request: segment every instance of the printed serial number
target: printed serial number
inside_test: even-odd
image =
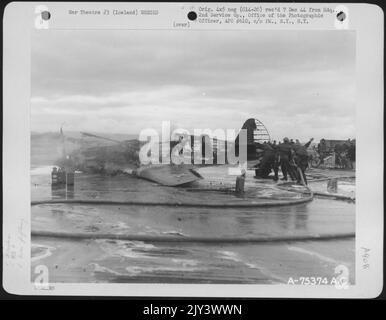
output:
[[[287,283],[287,284],[300,285],[343,285],[347,283],[347,279],[343,278],[331,277],[333,278],[321,277],[314,277],[310,276],[312,277],[304,277],[294,278],[290,277]]]

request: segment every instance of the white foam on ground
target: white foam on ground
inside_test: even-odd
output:
[[[30,170],[30,174],[33,175],[50,175],[52,171],[53,167],[59,167],[58,166],[53,166],[55,165],[51,166],[47,166],[32,168]]]
[[[228,251],[216,251],[221,254],[221,258],[226,259],[237,262],[243,262],[241,258],[234,252]]]
[[[222,255],[221,258],[226,259],[233,261],[242,263],[248,267],[249,268],[256,269],[258,270],[264,275],[268,278],[274,283],[285,283],[287,280],[269,271],[265,268],[259,265],[252,263],[247,262],[242,259],[237,253],[229,251],[216,251]]]
[[[198,262],[198,261],[191,259],[179,259],[173,258],[172,261],[173,262],[177,264],[181,264],[184,268],[188,267],[192,267],[197,266]]]
[[[163,231],[162,234],[175,235],[182,236],[186,236],[186,234],[184,234],[181,232],[173,230],[169,231]]]
[[[142,252],[133,251],[133,249],[139,249],[144,251],[155,248],[155,246],[151,244],[147,244],[141,241],[133,241],[115,240],[111,241],[111,240],[98,239],[96,241],[100,246],[103,251],[109,256],[114,256],[128,258],[147,258],[146,253]]]
[[[36,248],[40,248],[44,249],[41,254],[33,257],[31,257],[31,262],[34,262],[48,257],[51,256],[53,251],[57,249],[54,247],[49,246],[45,245],[36,244],[32,244],[31,247],[31,249]]]
[[[351,193],[355,193],[356,187],[355,189],[355,185],[352,184],[340,183],[338,185],[338,190],[341,190],[345,192]]]
[[[126,267],[126,271],[132,276],[135,276],[141,273],[165,272],[183,271],[184,272],[190,271],[191,272],[197,271],[208,270],[207,268],[203,268],[192,266],[188,266],[180,265],[175,267],[171,266],[166,266],[146,267],[133,266],[131,267]]]
[[[325,262],[327,262],[333,264],[340,264],[340,262],[339,262],[334,259],[323,255],[316,252],[304,249],[299,247],[289,246],[288,245],[288,250],[297,252],[312,256],[317,258]]]
[[[130,229],[130,225],[129,227],[125,222],[119,221],[116,223],[112,224],[112,227],[118,229],[123,230]]]
[[[93,272],[98,272],[109,273],[111,274],[123,276],[124,274],[118,272],[109,268],[102,266],[96,263],[90,263],[89,265],[93,267],[94,268]]]

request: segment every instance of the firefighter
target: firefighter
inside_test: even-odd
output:
[[[305,172],[308,167],[309,158],[307,150],[310,145],[314,139],[312,137],[309,142],[308,141],[305,145],[301,145],[300,142],[294,147],[294,153],[295,151],[294,159],[297,169],[297,175],[296,173],[297,179],[297,183],[302,184],[303,184],[303,181],[307,186],[307,181]]]
[[[280,158],[279,154],[278,145],[276,144],[276,140],[274,140],[272,147],[274,151],[274,157],[272,166],[274,173],[274,181],[278,181],[278,173],[280,162]]]
[[[277,181],[278,179],[278,167],[277,152],[274,147],[271,143],[256,143],[257,148],[262,149],[263,151],[263,156],[258,169],[255,169],[255,176],[257,177],[266,178],[267,179],[272,169],[274,172],[274,180]]]
[[[289,140],[286,136],[282,143],[278,145],[278,151],[280,159],[280,165],[283,175],[283,176],[282,180],[287,181],[288,179],[288,175],[289,173],[291,180],[295,180],[296,177],[294,172],[292,168],[291,169],[290,160],[292,159],[293,153],[292,145],[291,145]]]
[[[347,154],[349,161],[350,165],[350,169],[355,169],[355,157],[356,153],[355,146],[355,139],[354,141],[350,141],[350,143]]]
[[[319,162],[322,164],[324,163],[324,159],[327,155],[327,147],[325,139],[321,139],[317,149],[318,149],[319,156],[321,161]]]
[[[241,171],[241,175],[236,178],[236,185],[235,190],[237,194],[242,195],[244,193],[244,189],[246,173],[245,169],[242,169]]]
[[[343,158],[344,146],[342,144],[338,143],[334,146],[335,160],[335,166],[336,164],[339,168],[343,168]]]

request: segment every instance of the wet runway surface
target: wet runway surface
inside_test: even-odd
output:
[[[145,242],[102,239],[75,240],[44,237],[32,237],[32,279],[34,266],[45,264],[50,270],[50,282],[137,282],[174,283],[287,283],[290,277],[335,277],[335,267],[342,264],[350,270],[350,282],[354,281],[355,239],[271,243],[217,244]],[[355,231],[355,204],[349,202],[315,198],[312,202],[290,206],[259,208],[199,208],[108,205],[47,204],[32,206],[32,229],[67,232],[123,234],[162,235],[174,235],[179,237],[200,236],[230,237],[235,236],[274,236],[321,235],[325,233],[349,233]],[[235,196],[231,190],[235,177],[224,174],[225,168],[200,168],[200,172],[206,179],[189,188],[176,188],[164,187],[126,175],[107,177],[95,175],[76,174],[74,190],[51,189],[49,168],[35,168],[31,175],[32,200],[67,199],[93,199],[159,201],[185,201],[201,203],[213,201],[223,202],[268,201],[302,198],[303,194],[279,189],[273,181],[255,179],[248,173],[245,196]],[[352,193],[353,183],[342,189]],[[321,182],[317,188],[324,188]]]
[[[354,283],[354,246],[352,240],[346,240],[319,242],[296,242],[276,244],[211,245],[148,243],[136,241],[102,240],[90,240],[76,241],[41,238],[34,238],[32,267],[41,264],[48,265],[50,273],[50,282],[78,282],[151,283],[246,283],[264,284],[287,283],[290,278],[311,277],[325,277],[329,279],[336,277],[335,268],[342,264],[350,270],[350,283]]]

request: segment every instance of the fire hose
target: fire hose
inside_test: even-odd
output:
[[[134,241],[161,242],[209,243],[262,243],[304,241],[325,241],[339,239],[346,239],[355,237],[355,232],[317,234],[273,236],[238,236],[216,237],[189,236],[175,235],[155,235],[133,234],[96,233],[84,232],[68,232],[56,231],[32,230],[30,234],[34,237],[45,237],[77,240],[96,239],[104,239]],[[249,208],[270,207],[302,204],[312,201],[314,193],[307,187],[307,191],[293,190],[286,190],[307,195],[299,199],[270,201],[235,203],[206,203],[184,202],[167,202],[123,201],[88,199],[46,200],[32,201],[31,206],[41,205],[64,204],[87,205],[109,205],[132,206],[155,206],[178,207],[215,208]],[[279,185],[282,190],[285,187]]]

